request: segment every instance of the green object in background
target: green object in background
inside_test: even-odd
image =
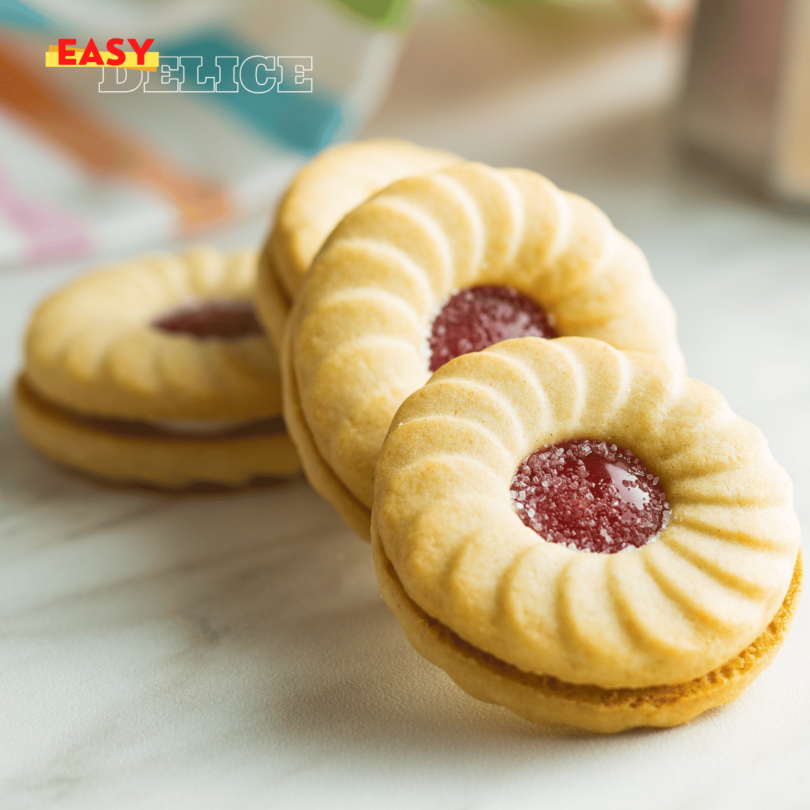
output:
[[[358,17],[364,21],[376,27],[383,26],[393,26],[400,22],[410,4],[410,0],[334,0],[336,4],[350,12],[354,17]]]

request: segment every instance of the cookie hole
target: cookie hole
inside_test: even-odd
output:
[[[659,480],[633,452],[606,441],[578,439],[542,448],[529,455],[517,468],[510,487],[513,506],[523,523],[549,542],[566,545],[573,550],[601,553],[615,553],[628,548],[639,548],[654,540],[667,525],[669,518],[669,505]]]
[[[559,336],[550,318],[536,302],[511,287],[492,285],[482,285],[464,289],[450,297],[433,321],[429,338],[430,372],[435,371],[449,361],[461,355],[482,350],[494,344],[507,339],[531,336],[553,338]]]
[[[162,331],[178,334],[184,334],[200,339],[208,339],[235,340],[251,336],[264,334],[262,327],[258,320],[252,303],[245,301],[211,301],[177,308],[165,313],[152,321],[152,326]]]

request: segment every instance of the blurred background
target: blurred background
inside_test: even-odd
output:
[[[527,134],[540,119],[547,134],[567,128],[591,105],[612,104],[587,77],[587,66],[604,59],[620,70],[644,40],[649,51],[661,51],[653,71],[679,48],[643,35],[656,30],[682,41],[692,8],[689,0],[624,0],[416,2],[412,0],[276,0],[272,2],[101,0],[1,0],[0,5],[0,269],[48,259],[132,251],[268,213],[288,178],[308,157],[329,144],[381,129],[426,143],[455,141],[455,151],[484,159],[511,135],[490,128],[509,102],[527,107],[520,128]],[[81,49],[92,36],[102,51],[109,37],[153,38],[162,58],[159,75],[98,66],[45,68],[44,53],[62,38],[75,39]],[[308,93],[293,85],[294,64],[288,63],[285,79],[281,57],[273,71],[248,69],[253,87],[234,84],[237,69],[253,54],[298,57]],[[472,105],[488,120],[475,121],[479,141],[460,142],[442,117]],[[421,129],[404,130],[387,110],[364,130],[386,98]],[[566,85],[563,98],[532,98],[524,93],[553,93],[577,77],[582,85]],[[266,85],[265,76],[279,79],[279,88]]]
[[[90,0],[0,0],[0,269],[55,258],[100,256],[145,248],[267,214],[292,173],[321,148],[353,137],[383,133],[450,148],[470,158],[523,165],[556,138],[585,134],[597,121],[635,111],[652,127],[657,116],[661,143],[677,149],[682,163],[715,175],[738,193],[770,202],[810,202],[810,60],[803,45],[810,30],[810,11],[802,0],[758,4],[755,0],[708,0],[698,8],[693,0],[359,0],[204,1]],[[139,41],[151,37],[162,58],[158,74],[107,67],[45,68],[43,54],[61,38],[75,38],[80,49],[92,35],[102,50],[108,38],[124,34]],[[271,71],[242,64],[254,53],[281,56]],[[250,88],[236,81],[248,73]]]
[[[800,448],[808,445],[807,313],[810,242],[804,205],[810,198],[810,50],[810,1],[706,0],[429,0],[285,0],[262,2],[103,0],[0,0],[0,277],[7,302],[8,374],[17,366],[20,334],[35,296],[93,265],[147,250],[174,248],[202,240],[226,246],[260,245],[271,221],[274,206],[289,177],[316,151],[339,140],[377,136],[404,138],[495,165],[527,167],[594,201],[646,251],[656,277],[675,303],[691,374],[718,386],[741,413],[766,428],[778,458],[805,484],[810,483]],[[43,53],[61,37],[75,38],[80,48],[91,35],[104,44],[109,36],[154,38],[168,92],[150,92],[110,67],[45,68]],[[216,63],[217,56],[243,60],[253,53],[312,57],[312,93],[205,92],[233,63]],[[142,85],[161,89],[154,74]],[[104,92],[120,82],[129,92]]]

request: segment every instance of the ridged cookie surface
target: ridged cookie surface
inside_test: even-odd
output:
[[[320,153],[299,172],[289,186],[279,206],[273,229],[263,252],[261,274],[275,274],[288,301],[293,299],[312,260],[329,234],[345,215],[371,195],[401,178],[434,170],[459,160],[458,156],[395,139],[373,139],[337,145]]]
[[[36,392],[52,402],[79,413],[126,420],[191,419],[259,419],[281,413],[280,373],[277,357],[264,335],[253,335],[234,340],[202,339],[158,329],[151,323],[165,313],[184,306],[213,301],[253,302],[257,255],[251,250],[228,256],[209,248],[198,248],[179,255],[159,255],[140,258],[82,276],[45,300],[37,309],[28,328],[25,349],[25,379]]]
[[[319,457],[358,502],[371,509],[374,465],[390,421],[402,401],[428,380],[427,336],[434,316],[454,290],[478,284],[511,285],[539,302],[552,317],[561,334],[597,337],[621,348],[652,352],[683,369],[683,359],[677,344],[673,308],[654,281],[641,251],[611,225],[606,216],[590,202],[562,191],[536,173],[518,169],[500,170],[466,162],[429,174],[400,180],[352,211],[337,227],[312,265],[290,318],[285,351],[289,352],[301,409]]]
[[[761,635],[773,618],[788,591],[799,548],[799,524],[792,506],[792,483],[775,462],[760,431],[732,413],[722,396],[710,387],[685,377],[650,354],[617,351],[603,342],[573,337],[547,341],[524,337],[449,362],[404,403],[396,415],[378,463],[373,518],[380,545],[410,599],[426,613],[473,646],[525,672],[551,676],[572,684],[591,684],[606,688],[632,688],[685,683],[725,664]],[[660,480],[671,507],[671,520],[658,538],[639,549],[609,554],[587,553],[546,541],[522,522],[512,506],[509,487],[518,464],[538,448],[577,438],[603,440],[633,451]]]

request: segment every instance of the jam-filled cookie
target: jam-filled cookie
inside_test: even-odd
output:
[[[770,662],[788,632],[800,590],[799,525],[792,506],[792,483],[772,457],[760,431],[732,413],[721,394],[648,354],[619,351],[600,341],[578,338],[546,341],[524,337],[448,362],[397,411],[377,465],[372,530],[376,568],[382,592],[416,649],[476,698],[503,705],[535,722],[610,732],[641,725],[672,726],[734,699]]]
[[[654,280],[641,250],[615,229],[599,208],[532,172],[518,169],[498,170],[476,163],[460,163],[433,173],[400,180],[356,208],[337,226],[310,268],[290,316],[282,356],[285,419],[310,481],[361,535],[368,538],[375,461],[398,405],[448,359],[510,337],[576,335],[600,338],[620,348],[648,351],[684,367],[676,339],[674,310]]]
[[[458,161],[458,157],[442,151],[421,147],[403,140],[389,139],[373,139],[337,145],[322,152],[303,168],[291,182],[279,206],[273,227],[260,258],[257,301],[259,315],[276,349],[280,349],[284,324],[292,302],[311,262],[327,237],[343,216],[374,193],[401,178],[430,171]]]
[[[301,467],[281,419],[281,385],[277,359],[254,313],[253,302],[257,257],[252,250],[226,256],[210,248],[199,248],[178,256],[165,255],[145,257],[83,276],[46,299],[37,309],[28,328],[25,349],[25,367],[16,387],[17,422],[25,438],[45,455],[64,464],[105,478],[175,487],[201,482],[235,486],[257,478],[293,473]]]

